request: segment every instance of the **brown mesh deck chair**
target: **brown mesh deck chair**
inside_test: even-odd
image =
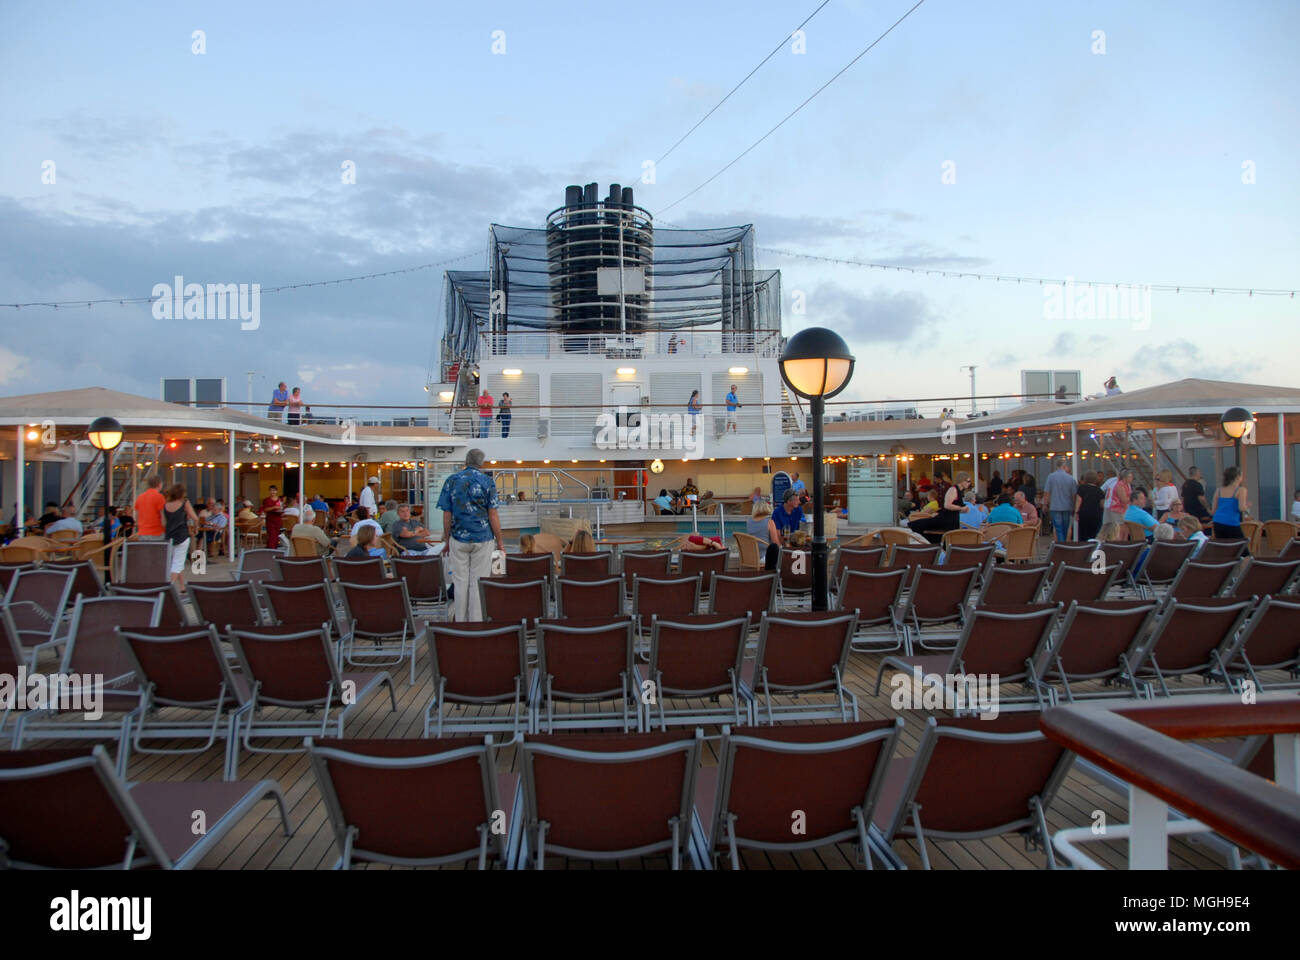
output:
[[[713,576],[727,573],[729,558],[729,552],[725,550],[711,550],[706,552],[694,551],[682,551],[679,556],[678,570],[682,576],[701,575],[702,592],[707,593],[712,589]]]
[[[508,732],[513,736],[519,735],[521,727],[530,727],[531,678],[527,664],[526,629],[522,621],[512,624],[497,621],[478,623],[431,623],[426,632],[434,692],[425,712],[424,736],[442,737],[448,727],[458,735],[462,732]],[[509,713],[504,716],[494,710],[501,706],[509,706]],[[491,713],[484,709],[471,713],[473,707],[494,709]]]
[[[1134,576],[1133,571],[1146,545],[1144,541],[1131,543],[1112,541],[1097,544],[1101,551],[1103,564],[1107,566],[1117,563],[1121,565],[1121,570],[1117,578],[1117,586],[1124,585],[1132,591],[1135,597],[1142,597]]]
[[[334,559],[334,566],[335,579],[342,583],[350,583],[368,585],[381,584],[387,580],[384,559],[379,557],[369,557],[364,559],[356,560]]]
[[[1267,561],[1248,557],[1237,580],[1230,590],[1229,595],[1236,597],[1243,597],[1272,595],[1279,596],[1290,592],[1300,577],[1300,560],[1290,561]]]
[[[613,575],[611,551],[599,551],[592,553],[564,553],[561,557],[560,576],[569,579],[605,579]]]
[[[648,630],[651,617],[656,616],[667,619],[694,614],[699,610],[701,579],[699,575],[659,579],[647,577],[638,577],[634,579],[632,611],[638,630]]]
[[[1051,573],[1051,566],[1043,565],[1022,567],[996,566],[990,569],[976,600],[976,606],[992,605],[1026,604],[1038,601]]]
[[[168,781],[129,784],[114,770],[102,745],[89,750],[19,750],[0,753],[0,834],[5,842],[0,851],[0,868],[75,869],[125,869],[150,866],[163,869],[193,869],[264,799],[276,800],[286,837],[293,833],[284,796],[275,780],[252,782]],[[205,813],[206,831],[194,833],[194,811]]]
[[[872,837],[872,819],[903,724],[902,717],[887,720],[756,729],[724,732],[718,766],[700,769],[696,794],[696,827],[703,860],[716,865],[725,848],[733,871],[739,869],[741,848],[787,853],[856,840],[860,860],[869,870],[882,852]],[[795,815],[802,830],[794,832]]]
[[[811,550],[793,550],[782,546],[779,551],[777,587],[778,599],[778,609],[792,610],[798,600],[803,599],[811,609],[812,587],[812,570],[813,564]]]
[[[0,564],[0,594],[6,594],[14,577],[19,571],[40,569],[35,563],[25,562],[6,562]]]
[[[106,587],[110,596],[131,597],[148,599],[161,598],[160,618],[157,625],[168,627],[186,627],[192,624],[176,583],[167,580],[157,583],[149,584],[141,583],[133,584],[111,583]]]
[[[97,701],[89,704],[83,686],[78,697],[78,683],[67,688],[68,695],[43,708],[30,709],[19,715],[14,732],[13,747],[19,750],[32,741],[73,739],[118,741],[118,773],[125,775],[127,755],[126,748],[132,724],[140,709],[140,689],[129,657],[113,629],[119,625],[132,628],[158,625],[159,599],[108,597],[91,599],[79,598],[74,605],[68,636],[58,671],[60,675],[79,678],[103,678],[102,687],[95,690]]]
[[[598,580],[560,578],[556,580],[556,618],[574,617],[589,619],[610,619],[624,616],[624,581],[622,577],[614,577]]]
[[[123,544],[120,554],[120,572],[115,581],[121,585],[153,584],[168,581],[170,572],[170,558],[172,546],[168,541],[145,541],[127,540]]]
[[[1084,603],[1105,599],[1122,571],[1119,563],[1098,570],[1088,565],[1078,566],[1062,563],[1053,568],[1054,573],[1046,592],[1046,601],[1067,605],[1075,600]]]
[[[419,646],[424,643],[424,629],[415,620],[405,580],[397,579],[378,584],[337,583],[343,607],[343,621],[351,626],[342,639],[340,647],[344,662],[356,666],[397,666],[410,657],[410,684],[415,683],[415,663]]]
[[[411,604],[417,611],[430,612],[446,605],[446,583],[442,555],[432,556],[398,556],[391,559],[394,578],[405,580]]]
[[[296,585],[263,582],[260,587],[267,601],[269,622],[283,626],[294,626],[305,629],[328,625],[330,639],[336,642],[336,660],[342,668],[343,639],[351,634],[354,625],[343,618],[336,601],[336,586],[326,582]]]
[[[918,705],[924,702],[925,678],[937,675],[949,684],[948,678],[997,676],[999,685],[1017,683],[1022,685],[1024,692],[1018,696],[1008,696],[998,689],[998,707],[1011,703],[1033,703],[1041,710],[1047,698],[1033,665],[1034,655],[1049,639],[1063,608],[1057,603],[1035,604],[976,607],[969,616],[957,644],[951,653],[910,657],[888,656],[881,661],[873,693],[878,696],[887,669],[910,675],[911,695],[907,702]],[[972,699],[969,683],[952,685],[953,707],[956,715],[979,712],[979,704]],[[896,673],[891,679],[891,685],[898,692],[904,682]],[[938,708],[948,709],[948,703]]]
[[[129,744],[139,754],[185,754],[204,753],[220,739],[225,741],[223,779],[234,780],[240,721],[251,705],[245,676],[233,674],[223,652],[215,625],[193,628],[115,628],[119,639],[125,646],[141,688],[141,708],[132,728]],[[202,739],[198,746],[161,746],[159,741]]]
[[[28,661],[28,655],[19,642],[15,631],[12,627],[7,610],[0,608],[0,676],[18,677],[20,667],[30,670],[34,669]],[[18,708],[17,697],[7,696],[0,700],[0,735],[4,734],[10,715]]]
[[[1107,683],[1129,682],[1134,697],[1141,696],[1128,667],[1132,659],[1146,641],[1158,607],[1154,600],[1103,600],[1087,604],[1071,603],[1055,636],[1034,655],[1034,669],[1055,703],[1060,699],[1053,683],[1060,682],[1068,703],[1087,697],[1116,697],[1124,695],[1111,688],[1088,693],[1075,691],[1072,685],[1098,679]]]
[[[392,712],[397,710],[392,680],[388,672],[340,672],[333,657],[327,632],[320,625],[311,630],[295,626],[270,626],[252,630],[233,630],[231,640],[249,687],[251,707],[240,726],[239,746],[248,752],[282,754],[302,751],[302,738],[310,736],[343,735],[345,725],[354,710],[358,712],[371,694],[386,686]],[[287,746],[254,745],[254,739],[265,740],[284,737],[292,742]],[[234,760],[237,770],[238,754]]]
[[[1196,547],[1195,542],[1155,541],[1152,546],[1137,576],[1137,585],[1143,596],[1154,597],[1162,596],[1169,587],[1177,578],[1182,568],[1190,559]]]
[[[633,687],[645,708],[645,729],[667,730],[668,725],[733,724],[753,723],[751,701],[742,693],[740,679],[749,625],[749,618],[704,614],[670,619],[652,618],[649,665],[636,664]],[[698,702],[670,708],[669,700]],[[730,707],[720,701],[723,696],[730,697]]]
[[[1206,597],[1217,597],[1225,587],[1237,566],[1236,560],[1213,563],[1190,560],[1182,566],[1176,578],[1170,585],[1166,593],[1166,598],[1184,599]]]
[[[1199,676],[1204,683],[1190,692],[1206,692],[1206,685],[1216,683],[1228,686],[1228,672],[1220,656],[1232,647],[1237,634],[1255,604],[1252,599],[1214,598],[1198,598],[1164,603],[1152,626],[1149,638],[1131,658],[1128,667],[1134,683],[1145,686],[1145,692],[1150,698],[1153,678],[1163,696],[1172,695],[1166,678],[1176,677],[1180,680],[1191,675]]]
[[[855,614],[829,611],[766,616],[763,620],[755,659],[744,664],[742,675],[742,693],[754,701],[755,722],[773,724],[779,720],[814,719],[858,720],[857,696],[842,683],[854,629]],[[834,704],[809,702],[804,698],[833,695]],[[777,696],[796,702],[776,703]]]
[[[507,554],[505,560],[505,576],[518,579],[550,579],[554,570],[554,559],[550,553],[537,555],[529,554]]]
[[[589,620],[543,621],[539,626],[537,678],[532,695],[532,731],[541,730],[544,724],[546,733],[553,733],[556,728],[581,728],[621,726],[622,730],[641,729],[642,718],[639,697],[633,690],[634,631],[631,617],[595,622]],[[577,708],[558,712],[554,708],[561,702]],[[616,703],[611,709],[599,710],[601,703]]]
[[[519,773],[497,773],[491,736],[484,739],[464,737],[435,742],[420,740],[306,738],[305,745],[341,855],[333,868],[348,870],[358,861],[409,867],[431,866],[476,861],[479,869],[509,864],[516,853],[523,812]]]
[[[1286,520],[1268,520],[1263,523],[1261,542],[1261,550],[1264,556],[1278,557],[1289,542],[1297,536],[1297,524]]]
[[[1256,691],[1300,687],[1300,598],[1292,597],[1264,596],[1259,602],[1240,634],[1221,654],[1221,659],[1228,666],[1230,683],[1235,691],[1240,692],[1246,680],[1253,681]],[[1266,670],[1287,671],[1290,680],[1265,684],[1259,672]]]
[[[898,616],[904,631],[904,646],[910,656],[915,646],[930,650],[949,650],[954,645],[963,625],[968,609],[968,600],[975,586],[978,569],[972,568],[950,570],[940,567],[917,567],[911,582],[907,600]]]
[[[680,869],[684,858],[698,866],[691,841],[696,777],[702,745],[702,731],[681,731],[632,734],[591,734],[531,735],[522,745],[525,805],[524,839],[519,864],[524,867],[530,859],[537,870],[543,869],[547,853],[594,860],[615,860],[666,852],[671,869]]]
[[[837,550],[830,580],[831,585],[837,590],[845,570],[861,571],[874,570],[880,567],[888,548],[882,547],[854,547],[842,546]]]
[[[979,569],[981,577],[994,561],[995,547],[991,544],[963,545],[958,544],[946,549],[944,553],[942,567],[952,569],[974,567]]]
[[[900,618],[903,592],[909,578],[910,570],[907,566],[887,569],[845,570],[842,574],[834,609],[845,612],[855,612],[857,617],[851,648],[859,652],[885,652],[902,649],[905,645],[904,628]]]
[[[750,629],[758,629],[764,613],[776,613],[776,572],[734,571],[730,573],[715,575],[711,584],[707,606],[707,613],[729,617],[745,616],[749,619]]]
[[[16,571],[4,598],[3,607],[11,629],[28,656],[33,670],[42,652],[56,649],[63,642],[64,614],[73,598],[74,571],[60,566]]]
[[[105,595],[105,585],[99,570],[92,560],[76,560],[60,564],[55,568],[71,570],[73,574],[73,580],[70,599],[74,599],[79,595],[91,599]]]
[[[888,561],[888,566],[893,567],[906,566],[910,568],[925,568],[937,566],[942,548],[938,545],[921,545],[913,543],[893,545],[890,551]]]
[[[231,628],[247,629],[262,626],[267,622],[252,582],[227,584],[217,583],[191,583],[187,591],[198,615],[200,624],[211,624],[216,627],[221,638],[227,639]]]
[[[1300,560],[1300,538],[1292,540],[1283,546],[1281,551],[1276,559],[1279,561],[1289,561]],[[1207,542],[1202,549],[1202,554],[1209,545]]]
[[[497,622],[514,623],[524,619],[530,632],[535,632],[537,621],[548,616],[548,579],[534,578],[492,577],[480,579],[478,585],[483,619]]]
[[[1201,544],[1201,549],[1194,556],[1195,561],[1201,563],[1221,563],[1229,561],[1237,562],[1244,555],[1248,545],[1246,539],[1238,540],[1208,540]]]
[[[286,554],[278,549],[258,548],[241,551],[235,571],[231,571],[231,579],[237,581],[252,581],[260,583],[268,581],[279,582],[281,575],[278,559]]]
[[[275,558],[280,575],[277,582],[294,585],[308,583],[322,582],[329,578],[329,571],[326,558],[313,555],[307,556],[279,556]]]
[[[1043,849],[1049,870],[1056,867],[1044,814],[1068,773],[1074,755],[1039,731],[1039,713],[1008,713],[991,720],[978,718],[942,719],[929,717],[915,756],[893,760],[874,817],[889,842],[910,838],[916,841],[924,870],[930,868],[927,839],[968,840],[1019,832]]]
[[[626,594],[630,599],[632,592],[632,582],[638,575],[661,579],[671,576],[671,550],[660,550],[658,551],[623,551],[622,556],[622,575]]]
[[[1098,543],[1091,541],[1054,541],[1050,548],[1045,562],[1055,571],[1060,565],[1064,564],[1076,567],[1086,567],[1091,565],[1093,552],[1097,549]]]

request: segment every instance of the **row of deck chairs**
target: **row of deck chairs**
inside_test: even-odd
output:
[[[1266,689],[1260,671],[1286,670],[1291,680],[1267,686],[1273,690],[1300,685],[1300,598],[1275,596],[1182,599],[1171,596],[1162,601],[1135,599],[1082,602],[976,606],[949,652],[918,656],[886,656],[880,666],[874,691],[878,693],[888,672],[945,676],[998,676],[1000,685],[1019,684],[1023,692],[1017,696],[999,689],[999,705],[1028,704],[1038,708],[1089,697],[1151,697],[1179,692],[1205,692],[1210,684],[1240,693],[1248,680],[1257,691]],[[1078,685],[1099,680],[1104,687],[1081,693]],[[1182,680],[1201,679],[1201,685],[1181,689]]]
[[[637,734],[528,735],[521,743],[521,774],[498,772],[493,738],[433,741],[308,738],[306,744],[340,853],[336,869],[370,862],[414,867],[476,861],[478,867],[544,868],[549,854],[606,860],[664,854],[672,868],[740,867],[743,851],[800,851],[850,841],[864,866],[901,867],[892,842],[913,838],[928,869],[927,839],[966,839],[1018,832],[1037,841],[1054,867],[1044,814],[1074,757],[1038,731],[1036,716],[1012,715],[989,721],[930,719],[915,756],[896,756],[902,719],[735,731],[723,728],[717,767],[701,765],[705,742],[701,729]],[[13,751],[0,753],[0,832],[4,867],[192,867],[262,798],[278,802],[287,835],[292,831],[283,796],[274,781],[127,784],[100,746],[90,751]],[[189,830],[193,809],[209,811],[207,834],[197,838]]]

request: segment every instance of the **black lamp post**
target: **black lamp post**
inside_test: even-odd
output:
[[[1253,416],[1247,409],[1235,407],[1226,411],[1221,418],[1221,425],[1227,436],[1233,439],[1235,445],[1236,465],[1239,471],[1244,472],[1244,466],[1242,462],[1242,438],[1253,429],[1255,421]]]
[[[93,447],[103,452],[105,460],[105,479],[104,483],[105,509],[103,536],[106,552],[105,556],[106,580],[111,579],[111,553],[112,529],[110,511],[112,503],[112,453],[120,444],[123,438],[123,429],[119,421],[111,417],[104,416],[96,419],[91,423],[87,431],[88,438]]]
[[[811,605],[813,610],[826,610],[828,605],[827,574],[827,548],[824,529],[823,450],[823,427],[824,401],[842,391],[850,380],[855,360],[843,338],[827,328],[814,327],[802,330],[789,339],[779,361],[782,378],[793,392],[810,401],[812,418],[813,500],[812,590]]]

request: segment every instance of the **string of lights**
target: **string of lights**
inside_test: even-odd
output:
[[[301,282],[260,288],[260,294],[271,294],[306,288],[328,286],[390,277],[438,268],[481,255],[481,251],[473,251],[440,261],[415,265],[410,267],[340,278]],[[92,307],[105,304],[128,305],[150,303],[165,297],[152,295],[132,297],[113,297],[83,300],[41,301],[6,303],[0,303],[0,307],[17,309],[43,307],[56,309],[63,308]]]

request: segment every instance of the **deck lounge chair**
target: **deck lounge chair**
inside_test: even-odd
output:
[[[661,550],[659,551],[624,551],[621,556],[622,564],[621,575],[625,584],[625,591],[630,598],[633,579],[638,576],[647,576],[663,580],[671,575],[672,550]]]
[[[1166,592],[1166,598],[1182,599],[1219,596],[1238,565],[1236,560],[1230,560],[1217,563],[1201,562],[1190,560],[1181,567],[1177,576]]]
[[[1055,603],[976,607],[967,619],[961,635],[951,653],[922,656],[890,656],[881,660],[873,693],[878,695],[887,669],[912,674],[919,668],[922,676],[937,675],[944,678],[962,676],[998,676],[998,705],[1016,702],[1031,702],[1041,709],[1044,704],[1044,694],[1033,662],[1036,652],[1048,641],[1061,613],[1061,606]],[[1000,684],[1021,683],[1026,691],[1021,697],[1010,697],[1001,693]],[[913,703],[920,701],[921,691],[914,691]],[[955,713],[977,712],[960,709]]]
[[[1103,562],[1107,566],[1118,563],[1121,567],[1116,583],[1131,589],[1135,597],[1140,597],[1141,593],[1135,580],[1134,571],[1143,551],[1147,549],[1145,542],[1123,542],[1109,541],[1098,545],[1102,552]]]
[[[556,579],[556,614],[557,618],[572,617],[588,619],[608,619],[621,617],[625,614],[624,603],[624,581],[621,576],[597,580],[561,578]]]
[[[633,603],[632,610],[639,630],[648,630],[651,617],[672,618],[698,613],[701,582],[699,575],[660,579],[645,577],[636,577],[633,583]]]
[[[1273,595],[1282,595],[1291,591],[1300,576],[1300,560],[1288,561],[1268,561],[1248,558],[1238,578],[1229,591],[1230,596],[1243,597]]]
[[[278,559],[286,555],[281,549],[259,548],[244,550],[239,556],[239,560],[235,570],[231,572],[231,579],[238,581],[254,580],[260,582],[268,580],[279,581],[281,576]]]
[[[74,571],[60,567],[46,567],[19,571],[13,576],[3,602],[3,614],[8,621],[8,627],[28,656],[30,665],[33,669],[43,651],[56,649],[63,641],[63,620],[66,608],[73,598]]]
[[[749,625],[748,618],[704,614],[677,618],[652,618],[649,664],[635,664],[633,687],[645,709],[644,729],[666,730],[668,725],[695,725],[721,723],[753,723],[751,700],[743,695],[740,680]],[[700,704],[670,708],[667,702],[674,699],[696,701]],[[719,701],[724,695],[730,698],[730,707]]]
[[[1098,571],[1089,566],[1080,567],[1062,563],[1053,568],[1054,573],[1045,598],[1048,602],[1068,604],[1075,600],[1086,603],[1105,599],[1121,572],[1121,566],[1117,563]]]
[[[867,870],[873,868],[872,816],[904,723],[900,716],[890,720],[724,731],[718,766],[699,770],[695,804],[697,837],[702,861],[716,863],[725,847],[732,870],[740,868],[739,852],[742,848],[781,852],[811,849],[855,839]]]
[[[1138,588],[1144,596],[1157,597],[1161,595],[1160,587],[1166,590],[1177,578],[1184,564],[1190,559],[1195,548],[1195,542],[1155,541],[1137,577]]]
[[[322,582],[330,577],[326,558],[312,554],[296,556],[277,556],[275,559],[280,575],[277,581],[288,584],[298,584]]]
[[[206,752],[219,739],[225,739],[224,780],[235,779],[240,719],[251,709],[246,676],[233,674],[220,644],[217,626],[211,624],[199,628],[116,628],[117,635],[126,648],[141,688],[141,709],[133,725],[129,744],[136,752],[150,754],[189,754]],[[174,739],[204,739],[198,747],[167,747],[145,743]],[[185,711],[198,712],[200,716],[162,716],[164,710],[169,714]]]
[[[154,584],[167,581],[169,577],[172,544],[166,541],[126,540],[123,544],[120,553],[120,571],[114,582],[125,585],[146,584]]]
[[[706,552],[682,551],[679,556],[679,571],[681,576],[692,576],[697,574],[702,577],[702,591],[706,593],[711,589],[713,577],[727,572],[729,553],[725,550],[715,550]]]
[[[231,640],[249,685],[252,708],[241,724],[240,747],[252,753],[294,753],[302,749],[301,738],[309,736],[342,735],[348,718],[381,686],[387,687],[393,713],[397,710],[392,681],[387,671],[340,673],[330,647],[330,640],[322,625],[309,630],[294,626],[273,626],[250,630],[233,630]],[[298,741],[289,747],[253,746],[254,738],[290,738]]]
[[[1052,543],[1045,562],[1055,571],[1058,566],[1064,564],[1079,567],[1087,567],[1091,565],[1092,555],[1099,545],[1092,541],[1057,541]]]
[[[1015,832],[1023,833],[1045,852],[1049,870],[1056,867],[1044,814],[1065,778],[1075,756],[1038,730],[1038,713],[1009,713],[992,720],[972,718],[950,719],[929,718],[915,756],[893,760],[874,818],[889,842],[910,837],[916,840],[924,869],[931,868],[927,839],[973,839]]]
[[[140,709],[140,690],[130,658],[114,631],[116,626],[143,627],[156,626],[160,613],[158,599],[108,597],[88,599],[79,598],[74,605],[67,642],[63,649],[58,674],[86,677],[103,676],[103,686],[99,693],[103,716],[93,719],[77,704],[65,703],[20,714],[14,731],[13,746],[15,750],[34,740],[88,739],[95,740],[115,739],[119,742],[118,773],[125,776],[127,756],[126,746],[133,721]]]
[[[409,600],[416,611],[432,611],[445,606],[447,599],[446,590],[447,586],[442,556],[418,556],[395,556],[391,560],[394,578],[406,581]]]
[[[1134,697],[1141,694],[1128,666],[1145,641],[1159,605],[1150,600],[1104,600],[1085,604],[1071,603],[1054,638],[1035,652],[1033,670],[1048,689],[1053,703],[1059,698],[1051,683],[1060,682],[1067,701],[1085,697],[1122,697],[1118,691],[1108,690],[1086,694],[1076,692],[1071,684],[1092,680],[1129,683]]]
[[[792,610],[800,598],[808,604],[807,609],[811,609],[812,589],[812,574],[813,562],[810,550],[796,550],[780,547],[777,567],[778,603],[779,609]]]
[[[901,619],[903,590],[909,579],[909,567],[898,567],[888,569],[844,570],[835,601],[835,610],[856,613],[855,630],[851,645],[853,650],[860,652],[885,652],[905,648],[905,631]]]
[[[80,595],[90,599],[105,595],[105,586],[101,573],[92,559],[66,561],[47,565],[46,569],[70,570],[74,573],[70,599]]]
[[[1227,664],[1233,689],[1240,691],[1245,680],[1253,681],[1256,690],[1300,687],[1300,598],[1292,597],[1264,596],[1235,640],[1221,655],[1223,662]],[[1291,677],[1290,682],[1264,684],[1259,674],[1262,670],[1285,670]]]
[[[398,579],[378,584],[338,583],[337,587],[343,603],[343,620],[352,626],[342,639],[341,648],[344,661],[355,666],[397,666],[410,657],[410,683],[414,684],[416,654],[424,639],[424,630],[415,620],[405,580]],[[371,645],[363,651],[357,650],[359,642],[367,642]]]
[[[832,611],[784,614],[764,617],[755,658],[744,665],[742,679],[742,695],[755,700],[755,722],[773,724],[780,719],[835,719],[843,722],[858,719],[858,706],[855,694],[844,685],[845,668],[854,631],[855,614]],[[802,702],[806,696],[830,695],[835,698],[833,704]],[[801,702],[795,704],[775,703],[777,696],[798,698]]]
[[[891,548],[887,565],[891,567],[906,566],[912,568],[925,568],[937,566],[942,548],[937,545],[921,545],[908,543],[895,545]]]
[[[975,568],[960,568],[951,570],[941,567],[918,567],[909,588],[907,603],[898,614],[904,633],[904,645],[910,655],[916,645],[929,650],[950,649],[955,642],[968,610],[967,603],[974,588],[979,570]]]
[[[526,621],[530,631],[535,631],[538,620],[548,617],[548,589],[549,579],[537,578],[492,577],[479,579],[480,602],[483,619],[506,623],[516,623],[522,620]]]
[[[707,613],[730,616],[748,615],[751,629],[757,629],[764,614],[776,612],[776,572],[755,572],[737,571],[732,573],[716,574],[710,586]]]
[[[341,854],[334,868],[348,870],[358,861],[417,867],[476,861],[480,871],[494,863],[504,866],[514,861],[522,824],[522,791],[519,773],[497,773],[491,736],[483,740],[467,737],[434,742],[422,740],[306,738],[305,745]]]
[[[229,628],[254,628],[264,625],[267,621],[252,582],[226,584],[219,582],[189,584],[187,591],[202,624],[213,624],[223,638],[228,637]]]
[[[886,547],[852,547],[842,546],[837,550],[829,581],[832,587],[837,589],[842,579],[844,570],[864,571],[878,569],[887,551]]]
[[[0,753],[0,835],[5,841],[0,851],[0,868],[105,869],[151,866],[163,869],[192,869],[263,799],[275,799],[287,837],[293,833],[284,796],[275,780],[252,782],[168,781],[129,784],[114,770],[102,745],[89,750],[26,750]],[[206,830],[195,833],[193,813],[203,810]]]
[[[1000,605],[1034,603],[1039,599],[1053,569],[1048,565],[1014,567],[1006,566],[994,566],[989,572],[975,601],[977,607],[987,604]]]
[[[165,580],[154,584],[137,583],[131,584],[111,583],[106,587],[110,596],[150,599],[161,598],[159,626],[176,627],[190,626],[192,622],[177,586],[174,582]]]
[[[530,703],[531,699],[530,674],[527,663],[526,629],[523,621],[513,624],[491,621],[479,623],[430,623],[426,632],[434,693],[425,711],[424,736],[443,737],[445,728],[460,732],[509,732],[513,737],[531,726]],[[508,715],[481,713],[471,716],[466,707],[506,706],[510,707]]]
[[[1,562],[0,567],[0,594],[6,594],[14,577],[19,571],[40,569],[37,564],[30,562]]]
[[[982,544],[968,545],[956,544],[945,550],[942,564],[943,568],[954,569],[972,567],[979,568],[981,578],[995,560],[995,548],[993,544]],[[977,530],[968,531],[977,534]]]
[[[641,728],[642,717],[638,692],[632,688],[634,639],[633,622],[629,617],[595,622],[587,620],[543,621],[539,625],[537,681],[533,686],[531,729],[552,733],[557,728],[621,727],[624,732]],[[610,710],[582,709],[583,705],[599,706],[602,702],[622,703]],[[580,709],[557,712],[554,707],[561,702],[578,705]]]
[[[1248,543],[1244,538],[1239,540],[1208,540],[1204,542],[1194,558],[1196,562],[1209,564],[1231,561],[1238,561],[1245,553]]]
[[[510,578],[537,579],[537,578],[550,579],[554,571],[554,560],[551,554],[507,554],[505,560],[505,575]]]
[[[1253,599],[1202,598],[1166,602],[1153,624],[1149,638],[1130,660],[1129,670],[1136,682],[1147,684],[1147,694],[1151,695],[1150,678],[1154,677],[1161,695],[1169,696],[1171,692],[1166,678],[1198,675],[1206,683],[1228,684],[1228,673],[1220,653],[1231,648],[1238,632],[1254,606]],[[1191,692],[1206,692],[1204,685]]]
[[[385,563],[384,559],[379,557],[371,557],[364,559],[355,560],[335,559],[334,564],[335,579],[339,582],[368,585],[380,584],[386,582]]]
[[[564,553],[561,557],[561,576],[570,579],[606,579],[612,575],[612,551],[598,551],[593,553]]]
[[[692,836],[695,790],[703,732],[680,731],[634,734],[532,735],[521,746],[526,815],[520,866],[531,860],[537,869],[543,869],[547,852],[588,859],[611,860],[666,852],[672,869],[680,869],[684,859],[694,861]]]

